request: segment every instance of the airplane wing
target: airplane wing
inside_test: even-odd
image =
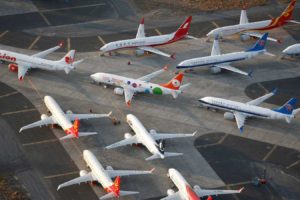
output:
[[[140,175],[147,174],[151,174],[153,170],[148,171],[144,171],[130,170],[106,170],[106,171],[112,179],[113,178],[118,176],[122,177],[123,176]]]
[[[38,127],[38,126],[40,127],[46,125],[53,124],[57,124],[57,123],[51,115],[50,117],[48,117],[45,119],[40,120],[36,122],[30,124],[22,127],[21,128],[19,132],[24,131],[22,130],[29,129],[34,127]]]
[[[138,78],[138,80],[149,82],[151,79],[162,73],[168,69],[168,66],[167,65],[163,67],[164,68],[157,71],[151,73],[142,77]]]
[[[262,37],[263,35],[263,34],[256,32],[244,32],[241,34],[246,35],[252,37],[258,38],[258,39]],[[274,38],[270,37],[267,37],[267,40],[275,42],[281,43],[281,40],[279,39]]]
[[[243,189],[242,187],[240,190],[214,190],[198,189],[194,189],[195,193],[200,197],[215,195],[230,194],[240,193]]]
[[[111,112],[107,114],[66,114],[67,117],[72,121],[74,121],[76,119],[80,120],[83,119],[98,118],[106,117],[110,117],[110,116],[112,112]]]
[[[123,146],[134,144],[136,144],[140,142],[138,141],[136,136],[132,136],[132,137],[125,139],[110,145],[105,147],[106,149],[110,149],[118,147]]]
[[[142,46],[144,47],[139,47],[137,48],[148,52],[149,52],[163,56],[168,57],[173,57],[173,55],[168,54],[161,51],[157,49],[147,46]]]
[[[171,195],[165,197],[159,200],[181,200],[181,198],[178,190],[177,192]]]
[[[98,180],[94,178],[92,174],[92,172],[89,172],[88,174],[81,176],[66,182],[59,185],[57,189],[58,190],[64,187],[70,186],[71,185],[83,183],[88,182],[94,181]]]
[[[61,42],[60,44],[54,47],[38,53],[32,55],[33,57],[37,57],[42,58],[55,51],[63,46],[63,45]]]
[[[153,133],[152,136],[155,140],[167,139],[176,138],[189,137],[193,137],[197,132],[196,130],[195,132],[191,134],[178,133],[172,134],[174,133],[162,133],[164,134],[158,133]]]
[[[278,89],[274,89],[272,92],[260,97],[246,103],[246,104],[250,105],[254,105],[256,106],[260,104],[269,98],[276,94],[277,90]]]
[[[249,73],[246,72],[238,69],[228,64],[227,64],[223,63],[225,64],[220,64],[214,65],[220,68],[224,69],[237,73],[244,75],[251,76],[251,72]]]
[[[245,120],[247,116],[239,112],[233,112],[234,115],[236,120],[237,125],[241,132],[243,132],[243,128]]]

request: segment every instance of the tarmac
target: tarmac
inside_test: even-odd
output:
[[[206,67],[200,68],[191,73],[185,73],[184,82],[193,84],[175,100],[170,96],[154,96],[143,94],[136,95],[130,109],[126,106],[123,96],[114,95],[112,87],[105,88],[101,85],[93,84],[89,76],[96,72],[106,72],[136,78],[140,77],[159,69],[168,64],[170,69],[151,81],[155,83],[163,83],[169,81],[174,75],[176,64],[184,59],[209,55],[212,44],[202,36],[215,26],[211,21],[197,21],[197,15],[191,27],[191,35],[201,38],[197,40],[184,40],[158,48],[163,51],[176,54],[176,61],[155,55],[135,56],[134,51],[128,50],[120,52],[112,56],[99,56],[98,47],[115,39],[134,37],[138,21],[133,19],[135,14],[129,6],[121,14],[128,17],[119,17],[121,9],[103,0],[109,13],[100,24],[94,21],[90,23],[92,31],[83,33],[83,37],[67,37],[57,30],[57,35],[34,35],[30,32],[40,33],[46,30],[56,30],[68,27],[64,32],[73,33],[75,28],[68,24],[71,18],[67,18],[65,22],[50,17],[52,12],[62,12],[61,7],[44,7],[33,0],[37,10],[56,9],[45,15],[50,23],[63,23],[68,25],[49,26],[39,13],[21,13],[23,17],[6,15],[1,17],[9,17],[17,23],[31,15],[39,16],[35,23],[29,23],[22,26],[11,27],[2,24],[0,38],[1,48],[30,54],[54,46],[59,40],[65,40],[65,48],[50,55],[48,59],[60,59],[70,47],[80,50],[75,59],[87,58],[84,62],[68,75],[63,72],[49,72],[36,69],[30,70],[23,81],[18,81],[16,74],[8,71],[7,64],[0,64],[0,100],[2,104],[0,123],[5,131],[1,145],[6,150],[0,153],[0,173],[14,172],[19,180],[25,187],[32,199],[95,199],[105,194],[104,190],[99,186],[86,184],[76,185],[56,191],[57,185],[80,175],[78,170],[87,169],[82,157],[82,151],[89,148],[104,166],[111,166],[116,169],[130,169],[147,170],[155,168],[153,175],[126,177],[122,178],[121,189],[139,191],[138,195],[122,199],[158,199],[166,195],[167,189],[174,187],[166,175],[169,167],[177,168],[193,186],[197,184],[204,188],[228,188],[237,189],[246,186],[242,194],[217,197],[213,199],[299,199],[298,187],[300,138],[299,133],[300,122],[297,117],[290,125],[282,121],[275,121],[260,119],[247,119],[244,134],[240,134],[235,122],[225,120],[222,112],[213,112],[199,107],[197,100],[205,96],[216,96],[246,102],[278,87],[278,93],[261,106],[273,108],[281,105],[293,96],[300,97],[297,88],[299,77],[299,63],[297,59],[280,59],[280,53],[286,46],[297,43],[298,25],[291,25],[272,31],[271,36],[283,38],[284,44],[267,43],[268,51],[279,56],[275,58],[263,55],[251,60],[232,64],[245,71],[254,69],[253,79],[229,72],[224,72],[213,76]],[[44,127],[27,130],[19,134],[19,127],[40,119],[40,115],[48,112],[42,100],[45,95],[51,95],[65,111],[70,110],[75,113],[107,113],[113,110],[113,116],[120,120],[121,125],[115,125],[108,119],[94,119],[81,122],[81,131],[99,131],[98,135],[61,142],[56,139],[66,134],[59,128]],[[128,146],[106,151],[104,147],[124,138],[124,133],[131,131],[124,119],[129,112],[136,115],[148,130],[154,129],[159,132],[190,133],[198,130],[196,137],[166,141],[166,151],[185,153],[183,156],[147,162],[143,160],[151,155],[145,148]],[[254,44],[254,40],[241,42],[237,36],[221,40],[221,52],[229,52],[247,49]],[[178,17],[163,23],[168,25],[153,29],[158,22],[149,20],[151,25],[147,31],[148,35],[166,33],[176,29],[185,17]],[[233,15],[239,13],[229,11],[228,18],[220,20],[221,13],[211,13],[211,17],[220,19],[213,21],[219,26],[237,21],[238,17]],[[260,176],[266,167],[269,178],[267,185],[257,188],[252,185],[251,181],[254,176]],[[77,21],[85,28],[92,17],[99,18],[101,14],[93,15],[84,22]],[[75,7],[96,3],[92,0],[83,5],[76,0]],[[96,5],[85,11],[103,9],[101,5]],[[274,16],[282,10],[282,6],[271,11]],[[119,26],[127,26],[132,30],[121,32]],[[112,20],[117,20],[113,27],[105,26]],[[95,31],[102,28],[107,34],[96,33]],[[265,16],[260,15],[252,16],[251,20]],[[295,18],[300,19],[297,7]],[[108,34],[113,29],[117,34]],[[129,60],[132,64],[126,65]],[[127,24],[121,23],[127,20]]]

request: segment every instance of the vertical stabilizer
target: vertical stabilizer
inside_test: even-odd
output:
[[[142,18],[140,23],[138,29],[136,36],[136,38],[141,38],[145,37],[144,22],[144,18]]]

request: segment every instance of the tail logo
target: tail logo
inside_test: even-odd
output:
[[[286,104],[285,108],[289,111],[292,111],[293,110],[293,106],[289,104]]]
[[[185,23],[183,27],[183,29],[186,29],[189,24],[190,23]]]
[[[67,56],[65,57],[65,61],[68,65],[69,64],[73,63],[74,59],[70,58],[72,57]]]
[[[179,80],[175,79],[172,80],[172,85],[177,88],[178,86],[179,88],[180,84]]]
[[[259,43],[260,46],[264,46],[265,45],[265,41],[263,40],[262,39]]]

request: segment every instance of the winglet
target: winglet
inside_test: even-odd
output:
[[[252,73],[253,75],[253,69],[252,69],[248,72],[248,76],[251,78],[253,78]]]
[[[174,52],[173,54],[171,54],[170,58],[174,59],[175,61],[176,57]]]
[[[167,71],[169,66],[170,65],[165,65],[163,68],[164,71]]]
[[[276,88],[275,88],[270,92],[273,93],[275,95],[277,93],[278,89]]]
[[[240,128],[240,133],[243,133],[244,126],[243,126],[241,127]]]
[[[197,132],[198,131],[195,131],[192,136],[195,136]]]
[[[111,110],[107,115],[109,118],[111,116],[112,112]]]
[[[144,24],[144,17],[143,17],[140,22],[140,24]]]
[[[126,102],[127,106],[130,107],[131,107],[131,100],[130,100]]]
[[[153,172],[155,169],[156,168],[152,168],[150,171],[150,173],[154,173]]]
[[[244,187],[243,187],[237,192],[241,193],[244,189]]]
[[[64,45],[64,41],[60,41],[58,45],[61,49]]]

